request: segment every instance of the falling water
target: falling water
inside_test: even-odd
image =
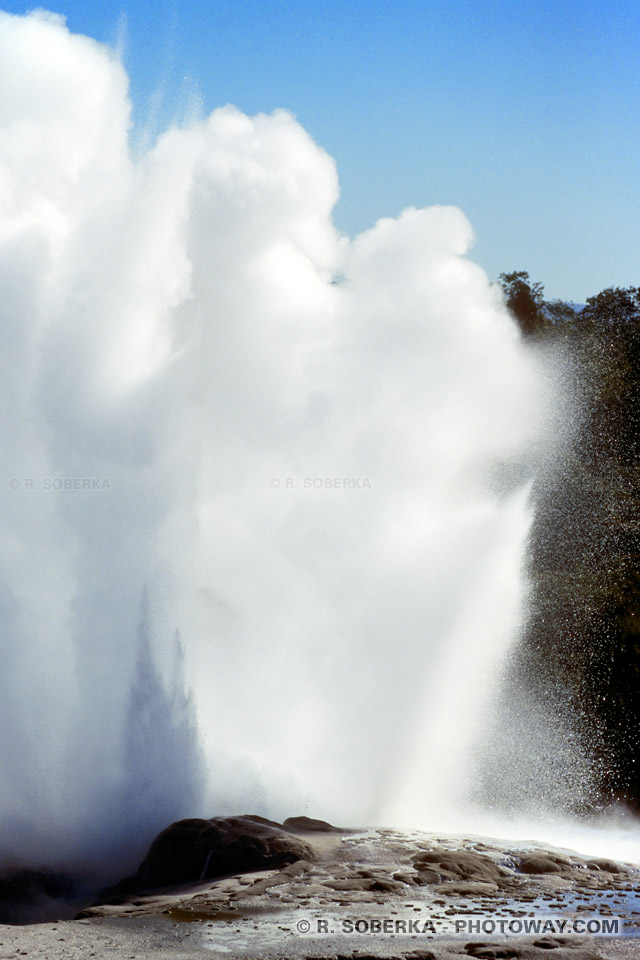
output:
[[[473,238],[467,219],[455,208],[410,209],[351,240],[339,235],[330,218],[338,193],[335,165],[286,111],[249,118],[230,106],[161,136],[154,148],[134,161],[128,143],[130,112],[124,68],[109,49],[69,32],[60,19],[41,12],[22,18],[0,14],[0,112],[2,483],[0,754],[0,846],[5,860],[66,861],[126,854],[132,861],[153,833],[175,817],[251,810],[276,817],[304,811],[350,823],[410,822],[423,827],[466,796],[474,734],[481,727],[522,615],[522,558],[530,519],[526,490],[544,441],[548,386],[534,357],[526,352],[494,286],[466,255]]]

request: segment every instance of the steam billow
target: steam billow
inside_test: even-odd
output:
[[[250,118],[231,106],[167,132],[141,157],[129,149],[130,111],[125,71],[112,50],[68,31],[62,19],[40,11],[24,18],[0,14],[0,118],[2,479],[0,731],[0,860],[2,864],[134,866],[156,832],[176,818],[251,812],[278,818],[300,812],[348,824],[441,825],[445,812],[463,807],[472,785],[475,735],[482,730],[522,615],[521,566],[529,522],[527,487],[539,453],[545,407],[539,364],[524,348],[496,290],[466,254],[474,238],[466,218],[453,206],[408,210],[349,240],[331,222],[339,187],[333,161],[286,111]]]

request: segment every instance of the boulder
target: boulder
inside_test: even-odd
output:
[[[526,874],[539,874],[562,873],[572,869],[571,863],[564,858],[555,855],[542,852],[536,852],[522,857],[519,864],[519,871]]]
[[[290,817],[284,820],[282,826],[289,831],[303,833],[339,833],[344,832],[340,828],[336,827],[325,821],[304,816],[299,816],[295,817]]]
[[[258,817],[240,816],[206,819],[188,819],[175,822],[160,833],[154,840],[134,879],[138,889],[192,884],[231,875],[280,868],[299,860],[314,860],[314,854],[310,846],[278,824]]]
[[[448,850],[440,848],[419,853],[413,860],[413,867],[427,883],[433,883],[445,881],[497,881],[503,874],[502,869],[492,858],[483,854],[461,850]]]
[[[624,873],[624,869],[622,865],[612,860],[598,858],[600,859],[593,859],[586,862],[587,867],[593,870],[607,872],[613,874]]]

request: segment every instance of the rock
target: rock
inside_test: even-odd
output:
[[[293,832],[312,833],[324,832],[325,833],[337,833],[344,832],[339,828],[332,825],[325,821],[311,818],[304,816],[299,816],[286,818],[282,825],[285,829]]]
[[[526,874],[539,874],[562,873],[572,869],[571,863],[564,858],[550,854],[542,853],[535,853],[521,857],[519,865],[519,871]]]
[[[368,890],[372,892],[384,892],[402,894],[403,892],[403,884],[400,882],[383,878],[373,878],[369,883]]]
[[[521,951],[514,947],[510,947],[504,944],[475,942],[465,944],[465,950],[469,956],[477,958],[480,960],[506,960],[520,956]]]
[[[196,883],[231,875],[282,867],[300,860],[312,861],[315,855],[308,844],[291,834],[280,825],[257,817],[241,816],[205,819],[187,819],[173,823],[157,836],[134,878],[136,886],[142,889]]]
[[[348,878],[342,877],[332,878],[325,880],[323,885],[331,890],[340,891],[365,891],[369,889],[370,880],[365,878],[355,876]]]
[[[473,881],[461,882],[449,881],[449,882],[435,884],[433,888],[434,893],[442,893],[450,896],[479,897],[497,892],[497,884],[484,881]]]
[[[587,861],[586,866],[591,869],[611,873],[613,874],[626,872],[625,871],[622,865],[613,861],[606,859],[594,859]]]
[[[440,848],[434,850],[422,852],[413,858],[413,866],[422,878],[428,877],[427,883],[434,883],[451,880],[480,881],[496,881],[503,876],[503,871],[495,861],[486,855],[465,851],[453,851]]]
[[[439,883],[443,878],[440,873],[431,869],[423,868],[420,866],[414,867],[418,872],[414,878],[416,884],[421,886]]]
[[[411,886],[416,885],[417,881],[416,876],[406,873],[401,872],[397,872],[393,874],[393,879],[403,884]]]

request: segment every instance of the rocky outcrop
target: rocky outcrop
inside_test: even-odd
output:
[[[226,876],[282,867],[299,860],[314,860],[314,855],[309,845],[281,825],[263,818],[250,816],[188,819],[173,823],[155,838],[135,877],[136,885],[141,888],[149,888],[196,883]]]
[[[423,883],[435,883],[451,881],[474,881],[495,882],[503,876],[503,871],[493,858],[479,853],[461,850],[448,850],[440,848],[422,852],[413,858],[413,865]]]
[[[298,816],[285,819],[282,826],[289,831],[300,833],[342,833],[347,832],[340,828],[336,827],[325,821],[304,816]]]

